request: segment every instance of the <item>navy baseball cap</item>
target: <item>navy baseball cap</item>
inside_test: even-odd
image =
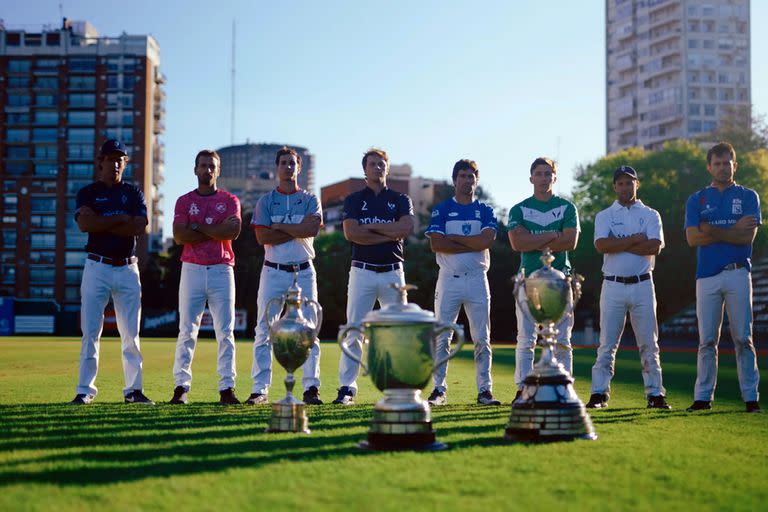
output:
[[[120,153],[127,156],[128,154],[125,145],[121,142],[115,139],[109,139],[103,143],[100,149],[100,154],[105,155],[111,153]]]
[[[638,178],[636,170],[630,166],[623,165],[619,167],[614,171],[613,181],[615,182],[619,177],[624,175],[629,177],[635,180],[638,180]]]

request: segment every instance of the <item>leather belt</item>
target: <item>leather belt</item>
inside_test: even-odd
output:
[[[733,270],[746,267],[745,266],[745,265],[741,263],[734,262],[727,265],[723,267],[722,271]]]
[[[651,273],[644,273],[646,274],[631,276],[604,276],[603,279],[608,281],[612,281],[625,284],[636,284],[643,281],[649,280],[651,277]]]
[[[301,263],[295,264],[280,264],[265,260],[263,265],[279,270],[289,272],[295,272],[307,269],[311,265],[310,261],[306,261]]]
[[[389,272],[395,270],[399,270],[401,267],[401,263],[385,264],[373,264],[365,263],[357,261],[352,261],[352,266],[358,268],[375,272],[380,273]]]
[[[109,258],[98,255],[97,254],[89,253],[87,259],[98,262],[115,267],[119,267],[133,264],[137,262],[138,260],[136,256],[132,256],[127,258]]]

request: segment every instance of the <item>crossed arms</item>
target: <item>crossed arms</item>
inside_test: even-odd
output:
[[[137,236],[143,234],[148,223],[146,216],[131,216],[126,214],[122,214],[113,216],[100,216],[91,208],[87,206],[81,206],[78,211],[77,220],[78,226],[81,232],[96,233],[110,233],[118,236],[127,237]]]
[[[396,222],[390,223],[382,223],[360,224],[358,220],[354,219],[347,219],[343,221],[343,229],[345,238],[349,241],[362,245],[373,245],[405,239],[411,234],[413,227],[413,215],[402,215]]]
[[[446,235],[441,233],[433,232],[429,233],[430,246],[433,252],[440,252],[454,254],[461,253],[482,251],[490,248],[495,238],[496,233],[494,229],[486,228],[477,235],[461,236],[463,235]]]
[[[752,243],[755,237],[758,224],[757,219],[755,215],[745,215],[738,220],[735,224],[727,228],[716,227],[706,222],[700,222],[698,226],[691,226],[686,228],[686,238],[689,246],[694,247],[709,245],[714,243],[723,242],[740,245],[748,245]]]
[[[557,231],[535,234],[531,233],[522,226],[518,226],[508,232],[508,236],[511,246],[514,250],[519,252],[542,251],[547,247],[553,252],[571,251],[575,250],[578,240],[578,230],[575,228],[564,228],[562,232]]]
[[[234,240],[239,235],[241,227],[241,219],[236,215],[232,215],[220,223],[211,225],[203,224],[199,225],[197,231],[191,229],[190,224],[173,224],[173,237],[177,244],[194,244],[210,240]]]
[[[659,254],[661,250],[661,240],[657,239],[648,239],[646,233],[637,233],[631,236],[620,238],[614,237],[613,235],[595,240],[594,245],[598,252],[602,254],[610,254],[623,252],[627,252],[642,256],[654,256]]]
[[[309,214],[304,217],[301,222],[296,224],[284,223],[273,223],[270,227],[260,226],[254,228],[257,240],[260,245],[279,245],[297,238],[309,238],[317,235],[321,225],[321,220],[318,214]]]

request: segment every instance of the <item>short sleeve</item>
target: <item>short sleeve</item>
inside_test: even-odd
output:
[[[751,214],[756,216],[758,224],[762,224],[761,215],[760,202],[758,194],[754,190],[749,190],[748,200],[744,211],[747,215]]]
[[[357,194],[351,194],[345,198],[342,213],[342,220],[346,220],[350,219],[357,220],[359,219],[359,207],[358,203],[359,203],[356,199]]]
[[[76,201],[75,220],[78,217],[80,208],[84,206],[91,206],[90,195],[88,192],[87,187],[82,187],[78,192],[76,197]]]
[[[514,205],[510,210],[509,215],[508,226],[508,230],[511,231],[518,227],[522,225],[523,220],[522,209],[519,205]]]
[[[144,195],[142,191],[137,187],[133,190],[135,190],[135,198],[133,207],[133,211],[131,215],[135,217],[142,217],[148,220],[147,213],[147,207]]]
[[[413,216],[414,212],[412,202],[409,196],[405,194],[401,194],[399,200],[399,206],[397,216],[397,220],[404,216],[408,215]]]
[[[594,242],[600,239],[609,238],[611,233],[609,214],[609,210],[603,210],[596,215],[594,225]]]
[[[239,200],[234,194],[230,194],[230,198],[228,202],[228,210],[229,216],[235,216],[239,219],[241,219],[241,205]]]
[[[698,206],[698,194],[692,194],[688,199],[686,203],[685,218],[685,222],[684,224],[685,228],[699,226],[700,222],[700,210]]]
[[[173,224],[185,225],[189,224],[189,220],[188,209],[186,206],[186,201],[184,201],[184,196],[182,196],[177,199],[175,206]]]
[[[578,213],[574,204],[568,201],[564,214],[562,229],[575,228],[578,232],[580,229]]]
[[[254,208],[251,225],[255,227],[269,227],[272,225],[270,209],[271,199],[271,193],[260,197]]]
[[[646,237],[650,240],[659,240],[661,243],[661,247],[665,246],[662,223],[660,215],[656,210],[651,210],[648,219],[648,223],[646,229]]]
[[[491,229],[497,232],[497,220],[494,212],[492,208],[488,205],[484,204],[481,213],[481,231],[487,229]]]
[[[445,235],[446,229],[446,221],[444,213],[442,210],[441,205],[437,205],[432,211],[430,224],[425,231],[425,235],[429,235],[431,233],[437,233]]]
[[[308,216],[316,216],[320,218],[322,224],[322,211],[321,206],[317,198],[314,194],[310,194],[308,197],[307,213],[305,214]]]

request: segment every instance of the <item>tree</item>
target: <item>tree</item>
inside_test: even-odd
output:
[[[719,106],[718,108],[722,109],[717,128],[712,132],[704,135],[699,139],[708,143],[714,141],[728,141],[735,147],[737,154],[750,152],[760,149],[768,149],[768,124],[765,116],[754,111],[751,106],[741,105]]]

